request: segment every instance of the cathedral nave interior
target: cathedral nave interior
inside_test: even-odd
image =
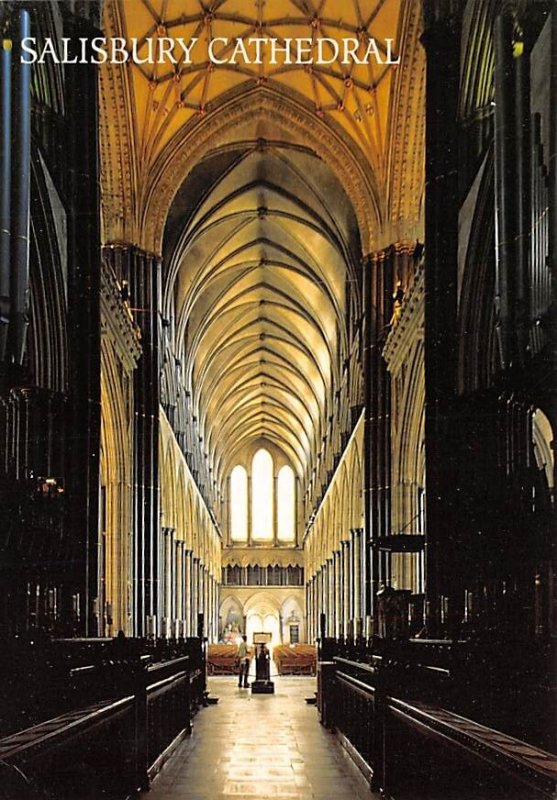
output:
[[[555,584],[554,561],[555,302],[557,147],[557,13],[547,0],[214,0],[48,0],[42,3],[9,0],[1,4],[2,52],[0,331],[0,634],[5,644],[0,760],[8,798],[122,798],[150,787],[177,800],[202,782],[212,712],[220,740],[227,715],[211,708],[211,692],[241,714],[235,679],[244,634],[252,683],[277,683],[277,697],[245,695],[276,724],[277,747],[296,731],[307,767],[306,782],[273,783],[271,793],[331,798],[325,775],[312,773],[312,759],[334,762],[335,796],[359,797],[362,789],[336,760],[342,746],[374,792],[394,800],[539,800],[553,796],[555,784]],[[191,58],[168,63],[22,63],[20,37],[69,42],[70,55],[100,34],[136,43],[138,54],[167,37],[198,40]],[[385,58],[367,63],[228,63],[233,41],[272,36],[287,49],[296,37],[376,43]],[[249,787],[236,764],[234,785],[212,783],[213,799],[240,792],[263,800],[261,781]],[[310,719],[336,734],[333,748],[315,731],[307,754],[302,740]],[[239,757],[265,760],[256,723]],[[181,761],[185,794],[169,785]],[[301,713],[302,686],[318,704]],[[208,49],[215,38],[222,42],[217,64]],[[290,706],[293,726],[280,733]]]

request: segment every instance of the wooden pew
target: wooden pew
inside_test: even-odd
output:
[[[238,669],[237,663],[238,655],[238,646],[234,644],[209,644],[207,656],[208,673],[211,675],[232,675],[237,673]]]
[[[383,742],[384,750],[382,788],[384,795],[395,800],[419,800],[426,797],[430,800],[458,800],[463,797],[478,800],[549,800],[555,798],[557,790],[557,756],[496,730],[487,727],[440,707],[388,697],[385,703],[384,731]]]
[[[121,798],[140,785],[138,756],[135,727],[135,697],[131,695],[115,701],[102,701],[79,710],[72,711],[6,737],[0,740],[0,763],[13,784],[13,793],[3,795],[9,800],[26,800],[26,798],[55,797],[59,800],[79,800],[102,796]],[[16,771],[21,776],[20,787],[12,780]]]
[[[181,738],[191,732],[192,718],[205,696],[205,667],[202,643],[198,640],[188,640],[180,649],[183,655],[150,665],[150,655],[140,655],[125,648],[111,648],[108,658],[101,663],[72,667],[67,678],[72,685],[72,699],[80,686],[100,693],[92,702],[85,691],[82,707],[72,709],[0,738],[0,797],[4,800],[32,800],[49,797],[58,800],[121,800],[149,787],[149,783]],[[164,644],[159,649],[163,652],[175,652],[177,648]]]
[[[325,713],[321,712],[322,722],[335,731],[340,741],[372,785],[387,800],[553,800],[557,795],[557,756],[507,733],[471,719],[440,704],[455,697],[455,690],[449,670],[439,665],[413,665],[406,673],[401,664],[373,655],[369,663],[357,662],[335,656],[332,666],[334,672],[323,685]]]
[[[294,645],[276,645],[273,649],[273,658],[279,675],[316,675],[316,649],[314,645],[300,644]]]

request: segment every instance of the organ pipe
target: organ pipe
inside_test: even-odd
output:
[[[515,276],[513,272],[514,257],[515,209],[514,179],[516,166],[514,148],[514,88],[514,69],[512,48],[513,30],[513,21],[510,15],[503,13],[496,17],[494,27],[495,69],[494,73],[495,91],[495,193],[496,251],[496,284],[495,293],[497,329],[502,369],[506,369],[514,363],[514,310]]]
[[[29,249],[30,203],[31,147],[31,65],[21,62],[18,66],[17,101],[18,114],[17,119],[16,160],[17,166],[16,191],[16,203],[12,247],[13,254],[11,283],[13,332],[10,333],[12,344],[12,359],[17,366],[21,366],[23,361],[27,323],[27,312],[29,292]],[[22,9],[19,14],[19,35],[21,40],[30,36],[30,16],[28,11]]]
[[[514,60],[515,66],[515,121],[516,163],[515,167],[516,183],[516,250],[515,254],[516,272],[516,305],[515,309],[516,319],[516,333],[517,359],[523,365],[527,351],[528,341],[529,306],[529,283],[528,266],[530,211],[529,172],[530,161],[529,130],[530,117],[529,102],[530,70],[529,71],[530,56],[529,51],[520,50]]]
[[[10,255],[11,199],[10,195],[11,185],[11,95],[12,43],[10,39],[3,38],[0,67],[1,86],[0,144],[1,151],[0,162],[0,362],[4,361],[6,351],[10,306]]]
[[[557,102],[552,102],[550,108],[549,187],[550,185],[550,222],[548,228],[548,245],[550,252],[550,269],[553,276],[553,280],[557,280]],[[554,98],[557,85],[557,10],[553,8],[551,19],[551,53],[550,76],[550,87]]]

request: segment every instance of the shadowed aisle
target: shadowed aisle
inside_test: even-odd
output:
[[[316,708],[305,703],[304,699],[315,692],[315,679],[303,677],[277,677],[275,695],[252,695],[250,691],[237,689],[236,678],[209,678],[209,690],[221,699],[217,705],[203,709],[195,718],[193,735],[182,743],[155,781],[149,796],[150,800],[199,800],[284,798],[288,800],[370,800],[376,796],[369,791],[363,778],[330,733],[319,724]]]

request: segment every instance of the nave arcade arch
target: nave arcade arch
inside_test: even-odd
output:
[[[294,471],[296,492],[295,541],[302,549],[304,532],[321,503],[363,407],[363,275],[374,268],[366,256],[396,236],[419,229],[423,126],[411,124],[422,100],[424,65],[419,41],[420,19],[418,2],[374,2],[361,20],[358,4],[349,4],[342,25],[327,16],[328,1],[305,21],[301,5],[285,1],[280,22],[271,8],[257,5],[258,25],[283,26],[285,36],[300,24],[315,32],[325,23],[328,35],[386,36],[385,20],[394,25],[395,50],[402,53],[401,69],[337,71],[316,71],[317,79],[331,93],[327,102],[319,102],[311,72],[297,69],[273,73],[220,69],[204,72],[202,61],[168,76],[164,70],[116,70],[108,64],[101,72],[109,126],[103,127],[104,171],[103,221],[105,240],[128,240],[160,262],[151,328],[159,327],[160,401],[199,492],[194,503],[203,502],[225,542],[229,535],[230,475],[252,443],[280,451],[283,463]],[[210,33],[236,25],[227,0],[208,16],[192,8],[191,20],[173,14],[177,3],[153,1],[133,20],[122,2],[107,0],[104,13],[107,32],[129,36],[195,34],[192,25]],[[344,507],[349,490],[335,487],[335,528],[342,527],[351,511]],[[353,477],[343,479],[362,498],[363,462]],[[330,558],[331,533],[323,527],[322,559]],[[361,510],[353,529],[363,526]]]

